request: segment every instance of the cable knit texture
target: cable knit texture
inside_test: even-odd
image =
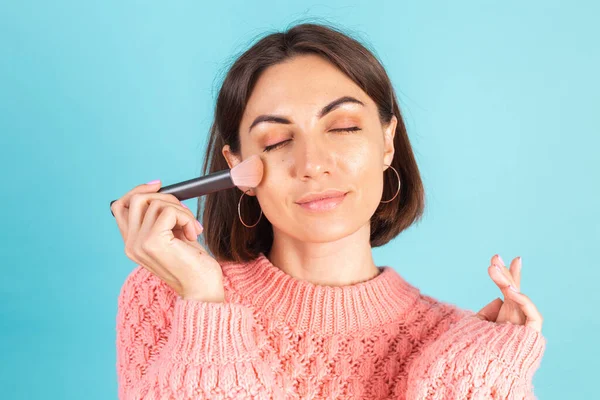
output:
[[[529,327],[510,324],[498,324],[478,319],[474,313],[425,295],[406,281],[392,267],[381,267],[379,275],[365,282],[339,287],[316,285],[294,278],[277,268],[261,253],[257,259],[247,263],[223,263],[225,303],[210,303],[183,299],[156,276],[138,265],[127,278],[119,296],[117,318],[117,367],[120,399],[534,399],[532,377],[540,364],[546,342],[542,334]]]

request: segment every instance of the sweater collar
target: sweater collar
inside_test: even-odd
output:
[[[257,258],[247,263],[226,263],[222,265],[223,271],[235,291],[257,308],[263,311],[265,315],[274,317],[296,331],[320,332],[330,334],[357,331],[401,320],[402,316],[414,303],[419,296],[419,290],[408,283],[390,266],[378,267],[381,271],[376,277],[356,284],[336,287],[323,285],[318,285],[292,277],[275,266],[261,252]]]

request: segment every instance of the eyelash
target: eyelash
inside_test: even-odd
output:
[[[353,126],[355,127],[344,128],[334,129],[330,131],[333,132],[346,132],[348,133],[358,131],[361,129],[359,127]],[[274,145],[266,146],[264,150],[266,152],[270,152],[268,151],[274,150],[280,147],[284,144],[290,141],[292,139],[289,139],[275,144]]]

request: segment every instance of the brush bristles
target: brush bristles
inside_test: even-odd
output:
[[[236,166],[232,168],[230,172],[233,183],[237,186],[253,188],[257,186],[261,182],[263,174],[263,165],[262,161],[258,155],[253,155]]]

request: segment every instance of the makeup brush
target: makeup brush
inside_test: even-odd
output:
[[[262,161],[258,155],[253,155],[237,165],[230,169],[220,171],[196,178],[163,187],[158,190],[159,193],[173,194],[180,201],[205,195],[214,192],[235,187],[246,187],[253,188],[257,186],[262,179],[263,173],[263,165]],[[110,202],[111,207],[116,200]],[[111,208],[111,214],[114,215]]]

